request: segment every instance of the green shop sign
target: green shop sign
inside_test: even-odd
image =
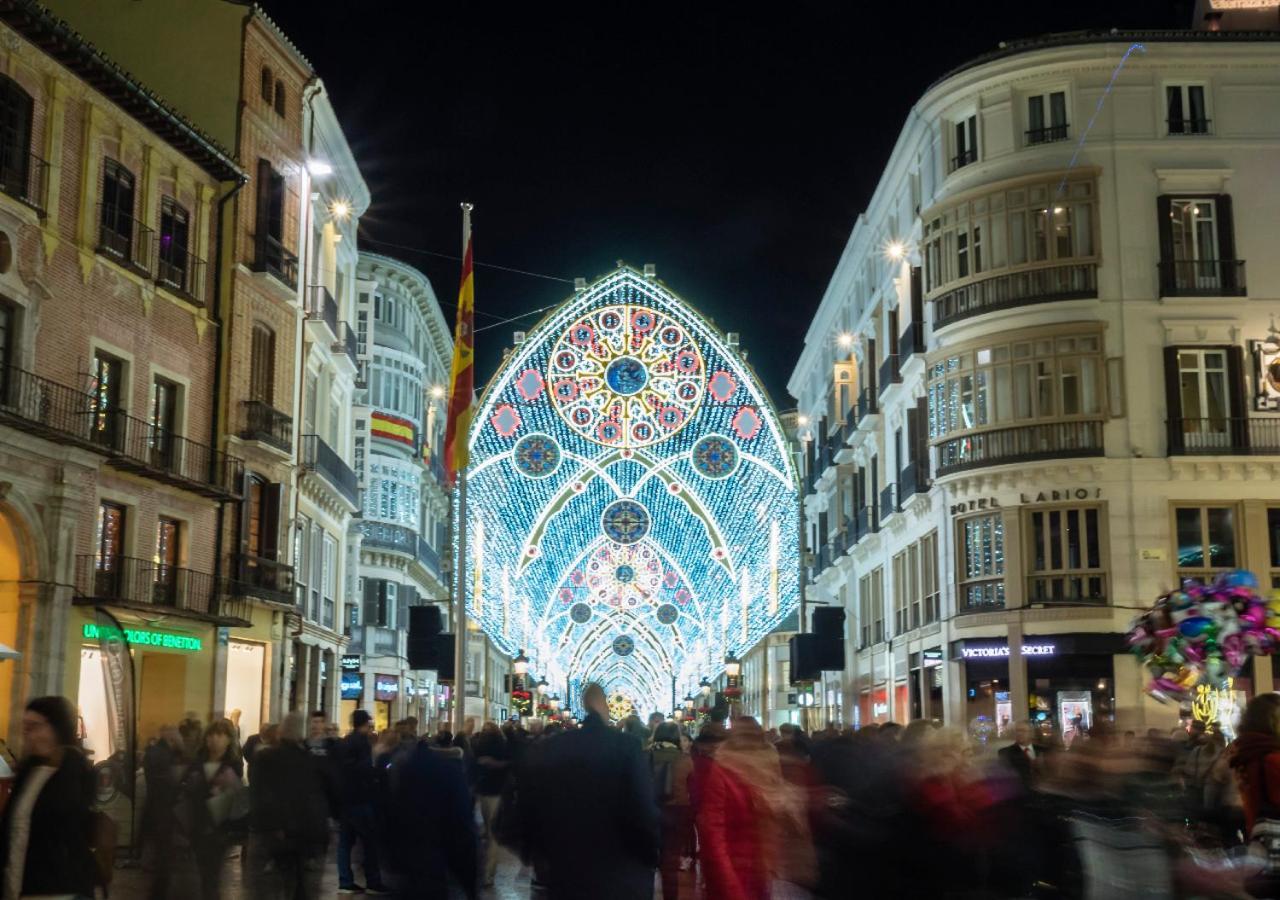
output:
[[[202,640],[196,637],[168,632],[125,628],[124,634],[129,644],[134,646],[155,647],[166,649],[197,652],[202,650]],[[112,629],[101,629],[96,623],[85,623],[83,627],[83,638],[91,640],[98,640],[105,634],[110,637]]]

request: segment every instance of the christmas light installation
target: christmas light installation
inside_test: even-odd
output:
[[[508,654],[524,648],[534,670],[569,689],[575,707],[580,686],[592,680],[647,711],[668,710],[675,695],[695,692],[702,679],[720,674],[727,654],[741,656],[798,606],[797,489],[785,435],[755,376],[735,349],[688,305],[652,278],[623,266],[558,307],[531,332],[491,381],[473,423],[468,481],[468,559],[454,568],[464,579],[468,615]]]

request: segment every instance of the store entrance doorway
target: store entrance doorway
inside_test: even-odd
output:
[[[147,741],[156,736],[163,725],[176,725],[183,719],[187,676],[187,659],[176,654],[142,653],[141,658],[141,668],[137,739],[140,746],[145,746]]]

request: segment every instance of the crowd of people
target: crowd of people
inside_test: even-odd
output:
[[[1074,736],[1069,746],[1025,722],[1014,726],[1009,744],[991,753],[964,731],[925,720],[848,729],[832,725],[811,735],[791,724],[766,731],[754,720],[717,707],[695,729],[656,715],[611,723],[604,690],[589,684],[581,693],[582,723],[531,721],[420,735],[414,719],[378,733],[368,712],[356,710],[344,737],[324,713],[291,713],[243,742],[233,721],[185,719],[148,742],[140,761],[139,833],[149,898],[221,898],[227,873],[238,865],[245,896],[273,900],[315,899],[335,853],[339,893],[412,898],[480,897],[495,880],[502,852],[517,856],[530,871],[532,895],[561,900],[652,900],[659,886],[663,900],[752,900],[865,896],[885,897],[1280,896],[1280,694],[1261,694],[1248,705],[1233,740],[1198,721],[1169,731],[1118,734],[1104,721]],[[0,825],[0,900],[41,897],[87,898],[110,880],[116,832],[97,810],[95,772],[77,746],[75,709],[61,697],[33,699],[23,715],[23,753]]]

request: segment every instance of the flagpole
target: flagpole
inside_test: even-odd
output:
[[[453,616],[455,635],[454,658],[454,696],[452,730],[455,736],[462,733],[464,723],[465,691],[465,668],[467,635],[465,601],[468,572],[468,558],[467,479],[466,466],[461,466],[457,472],[458,505],[457,534],[458,557]],[[469,251],[471,234],[470,215],[473,205],[465,202],[461,204],[463,214],[463,255]],[[455,440],[468,441],[468,434],[456,435]]]

